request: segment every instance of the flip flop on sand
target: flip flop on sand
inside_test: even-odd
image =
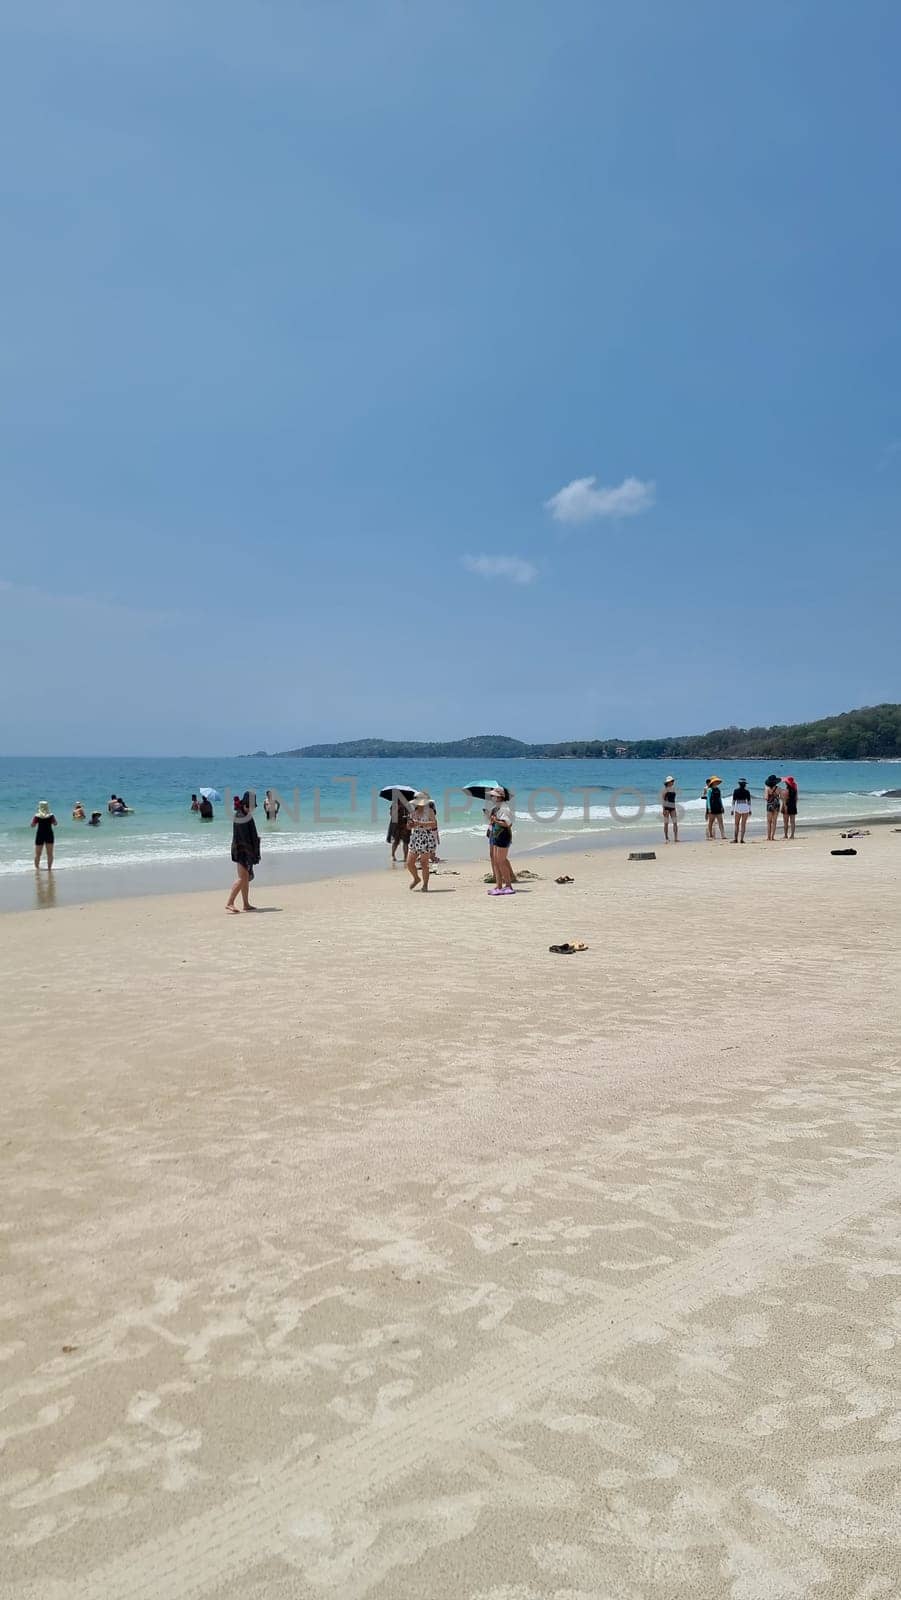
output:
[[[846,848],[842,849],[835,849],[831,850],[831,856],[856,856],[858,851],[854,848]]]

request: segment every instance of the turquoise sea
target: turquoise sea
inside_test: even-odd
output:
[[[35,904],[31,817],[39,800],[46,797],[58,819],[54,897],[57,902],[225,883],[229,879],[230,796],[255,787],[263,846],[261,877],[270,883],[384,862],[388,806],[377,798],[379,788],[394,782],[426,787],[439,805],[443,854],[449,858],[478,854],[485,832],[479,801],[466,814],[463,784],[494,778],[516,792],[516,853],[574,836],[601,844],[622,833],[642,841],[660,833],[659,792],[668,770],[676,772],[686,838],[700,836],[704,810],[699,795],[712,764],[685,761],[666,764],[625,760],[486,762],[482,771],[448,760],[402,762],[262,758],[7,758],[0,765],[0,908]],[[884,791],[901,788],[901,762],[799,762],[788,768],[800,784],[799,824],[901,814],[901,799],[888,797]],[[746,776],[756,797],[772,763],[751,761],[717,767],[727,801],[739,776]],[[212,823],[203,823],[189,809],[191,792],[214,786],[224,797]],[[261,803],[267,787],[279,792],[283,806],[277,826],[266,825]],[[70,820],[75,801],[104,813],[98,829]],[[135,813],[119,820],[106,814],[110,793],[122,794]],[[751,833],[763,831],[762,805],[755,805]]]

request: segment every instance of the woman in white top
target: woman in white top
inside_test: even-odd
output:
[[[514,894],[513,876],[508,857],[512,841],[513,809],[506,797],[507,791],[496,789],[490,792],[488,797],[493,803],[490,820],[491,861],[495,878],[495,886],[487,892],[493,896]]]

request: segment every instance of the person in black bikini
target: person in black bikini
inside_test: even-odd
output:
[[[674,776],[668,776],[665,780],[663,789],[660,796],[662,811],[665,841],[669,844],[669,833],[670,823],[672,823],[674,842],[678,842],[678,813],[677,808],[675,780]]]

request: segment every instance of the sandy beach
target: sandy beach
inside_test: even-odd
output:
[[[479,867],[454,862],[438,872],[429,896],[408,893],[403,869],[274,888],[258,875],[259,916],[226,917],[223,891],[67,906],[0,919],[3,1015],[0,1597],[12,1600],[679,1600],[687,1594],[743,1600],[897,1596],[901,1535],[901,1051],[901,835],[883,827],[856,841],[856,858],[832,858],[837,831],[774,844],[656,846],[656,862],[628,862],[625,849],[531,859],[537,878],[509,900],[488,898]],[[549,944],[583,939],[587,952],[555,957]]]

